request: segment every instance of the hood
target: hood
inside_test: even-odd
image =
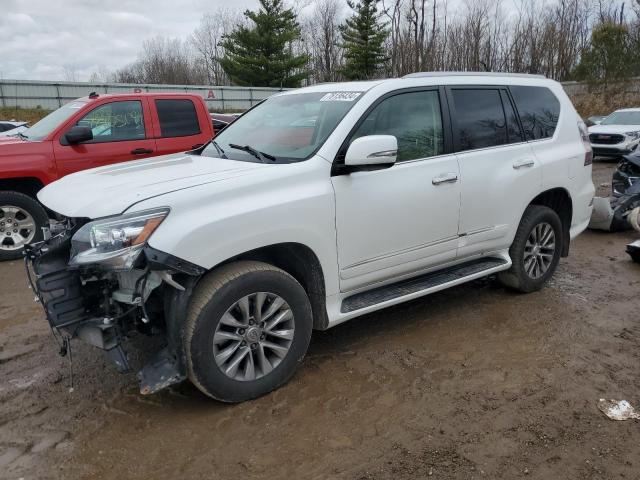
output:
[[[3,131],[5,132],[0,132],[0,137],[4,137],[12,135],[16,135],[20,132],[27,130],[28,128],[25,124],[9,130]]]
[[[4,132],[0,132],[0,148],[5,145],[10,145],[23,144],[29,141],[22,138],[17,135],[18,131],[16,129],[12,129]],[[2,153],[0,149],[0,154]],[[19,127],[20,129],[23,127]]]
[[[48,208],[67,217],[75,217],[98,218],[121,213],[134,204],[143,200],[199,185],[227,181],[237,177],[256,173],[270,166],[264,164],[236,161],[181,153],[106,166],[71,174],[47,186],[38,193],[38,199]]]
[[[589,134],[624,134],[628,132],[635,132],[640,131],[640,125],[595,125],[588,128]]]

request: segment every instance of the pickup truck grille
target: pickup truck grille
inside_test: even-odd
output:
[[[622,143],[624,140],[624,136],[617,134],[590,134],[589,138],[590,138],[591,143],[596,144],[612,145]]]

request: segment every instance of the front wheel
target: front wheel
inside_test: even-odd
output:
[[[40,241],[43,235],[42,230],[48,220],[48,215],[42,206],[33,198],[22,193],[11,191],[1,191],[0,196],[0,261],[17,259],[22,257],[22,253],[24,246],[30,243]]]
[[[530,205],[525,211],[520,223],[515,237],[509,251],[512,261],[512,265],[510,269],[498,275],[499,281],[509,288],[520,292],[527,293],[539,290],[551,278],[557,267],[561,254],[563,238],[562,225],[559,217],[556,212],[546,206]]]
[[[234,403],[262,396],[284,384],[293,374],[307,351],[312,329],[312,315],[309,300],[303,287],[292,277],[281,269],[265,263],[252,261],[240,261],[223,266],[204,277],[198,285],[189,306],[183,340],[187,359],[189,379],[204,393],[218,400]]]

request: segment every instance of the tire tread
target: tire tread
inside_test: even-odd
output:
[[[184,331],[184,348],[186,355],[187,370],[190,381],[202,392],[215,399],[221,401],[226,400],[213,396],[199,380],[193,368],[191,346],[192,340],[200,314],[217,292],[219,290],[232,281],[251,273],[263,271],[278,272],[297,282],[292,276],[283,270],[268,263],[257,261],[243,260],[226,264],[208,273],[198,284],[188,307]]]

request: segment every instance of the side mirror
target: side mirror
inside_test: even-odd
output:
[[[76,125],[71,128],[65,135],[66,141],[70,144],[77,144],[83,142],[89,141],[93,139],[92,129],[88,126],[84,126]]]
[[[383,168],[392,166],[396,162],[398,146],[396,137],[391,135],[369,135],[357,139],[352,142],[347,151],[345,157],[345,165],[349,167],[375,167],[373,168],[361,168],[362,170],[367,169]]]

